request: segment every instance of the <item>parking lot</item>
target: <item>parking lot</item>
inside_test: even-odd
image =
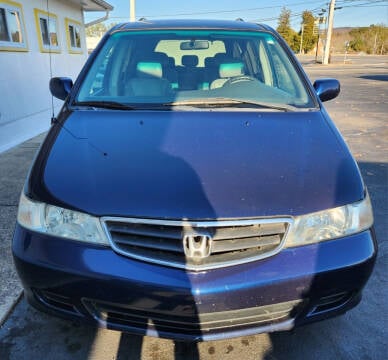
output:
[[[0,329],[0,359],[175,359],[280,359],[386,359],[388,336],[387,330],[388,298],[387,269],[388,195],[388,56],[350,56],[345,64],[342,56],[333,57],[333,63],[327,66],[315,64],[313,57],[303,56],[300,60],[312,82],[317,78],[332,77],[339,79],[342,87],[340,96],[324,105],[344,136],[359,165],[373,202],[377,237],[379,244],[379,254],[374,272],[365,289],[363,300],[359,306],[343,316],[300,328],[292,332],[267,334],[196,344],[181,344],[168,340],[137,336],[75,324],[40,313],[29,307],[21,296]],[[0,307],[10,309],[20,293],[20,285],[13,269],[10,250],[12,232],[15,220],[17,202],[29,164],[42,136],[0,155],[0,247],[3,257],[0,261],[1,289]]]

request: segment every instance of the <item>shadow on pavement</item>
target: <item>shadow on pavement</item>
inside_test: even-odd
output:
[[[360,78],[368,80],[386,81],[388,81],[388,75],[382,74],[380,75],[365,75],[358,77]]]

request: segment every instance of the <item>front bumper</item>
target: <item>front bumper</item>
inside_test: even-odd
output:
[[[31,232],[17,225],[14,233],[13,250],[15,263],[29,302],[37,308],[61,316],[84,320],[103,327],[145,335],[157,336],[179,340],[203,341],[290,329],[295,326],[341,314],[353,307],[360,301],[361,291],[372,271],[376,255],[376,244],[373,231],[367,231],[351,236],[318,244],[283,250],[275,256],[251,263],[196,273],[142,262],[116,254],[110,248],[94,246]]]

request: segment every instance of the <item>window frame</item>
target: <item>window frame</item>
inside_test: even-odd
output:
[[[27,34],[25,25],[23,9],[21,4],[13,1],[5,0],[0,0],[0,8],[4,9],[6,22],[9,20],[7,15],[9,11],[14,11],[18,12],[19,16],[20,26],[20,31],[23,42],[15,42],[11,40],[6,41],[4,40],[0,40],[0,51],[8,51],[25,52],[29,51],[28,47]],[[7,23],[6,26],[9,38],[10,37],[9,28]]]
[[[40,51],[43,53],[61,53],[60,39],[59,32],[58,16],[50,12],[50,13],[40,9],[34,8],[35,22],[38,40]],[[53,45],[51,44],[49,24],[50,24],[50,20],[55,20],[55,24],[56,36],[58,45]],[[41,24],[41,19],[46,21],[47,23],[48,32],[50,44],[48,45],[44,44],[43,39],[43,34]]]
[[[81,32],[82,26],[81,22],[65,17],[65,27],[67,43],[68,52],[71,54],[83,54],[84,50],[82,44],[82,40]],[[80,47],[73,47],[71,43],[71,38],[72,34],[70,32],[70,26],[73,26],[73,28],[77,28],[79,29],[80,39]]]

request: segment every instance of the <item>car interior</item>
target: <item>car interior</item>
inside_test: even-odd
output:
[[[238,97],[253,98],[259,95],[269,100],[291,103],[307,103],[308,97],[295,70],[290,64],[287,57],[274,42],[253,38],[230,38],[226,36],[212,37],[199,37],[191,38],[168,34],[156,36],[122,36],[100,52],[95,63],[100,65],[91,69],[86,79],[84,88],[80,92],[82,98],[99,97],[126,98],[130,101],[153,102],[156,98],[177,99],[182,98],[227,97],[234,98]]]

